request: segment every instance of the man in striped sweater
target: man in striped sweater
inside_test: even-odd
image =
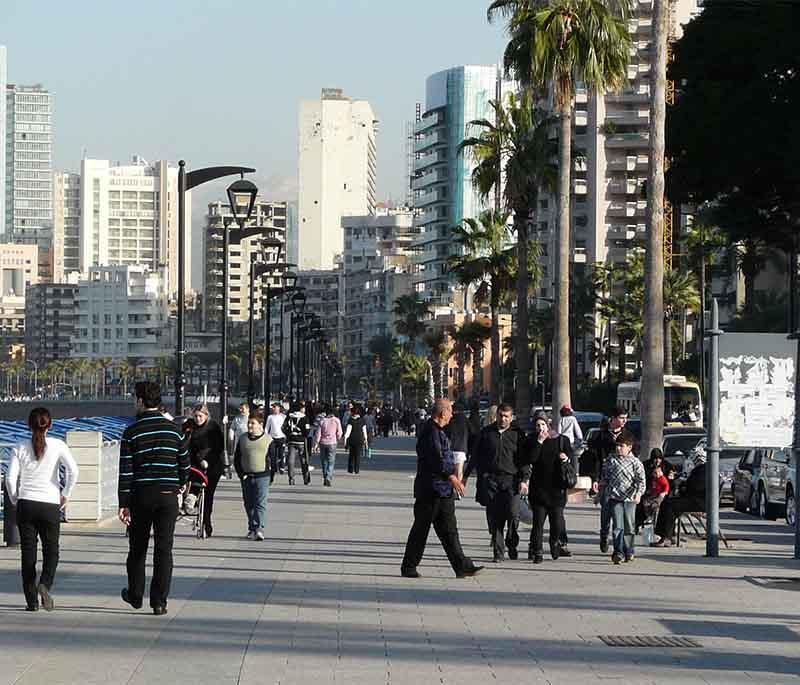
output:
[[[135,387],[137,420],[124,431],[120,445],[119,486],[118,491],[120,520],[130,527],[128,556],[127,561],[128,587],[122,590],[122,599],[136,609],[141,608],[144,594],[146,557],[152,527],[154,538],[153,573],[150,588],[150,603],[155,615],[165,615],[173,568],[172,552],[175,524],[178,513],[178,494],[187,482],[190,463],[187,449],[182,444],[182,437],[176,426],[159,412],[161,397],[159,384],[151,382],[138,382]]]

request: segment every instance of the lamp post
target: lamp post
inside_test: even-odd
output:
[[[269,237],[262,240],[265,261],[261,263],[256,262],[257,255],[254,251],[250,256],[249,289],[249,348],[248,371],[248,402],[252,409],[254,404],[255,392],[254,363],[255,353],[254,349],[255,341],[255,286],[256,280],[261,278],[265,274],[270,274],[280,269],[283,265],[277,263],[280,257],[280,248],[283,242],[278,239]],[[275,248],[275,262],[271,263],[267,261],[269,248]],[[267,313],[270,308],[267,301]],[[265,405],[269,397],[265,396]],[[270,341],[267,339],[267,349]],[[268,354],[268,349],[264,352]]]
[[[291,300],[292,313],[290,319],[290,347],[289,370],[289,395],[293,397],[295,376],[294,369],[294,330],[295,324],[299,319],[305,309],[306,297],[304,290],[295,286],[296,290]]]
[[[202,168],[190,172],[186,172],[186,162],[180,159],[178,177],[178,292],[177,313],[176,370],[174,382],[175,394],[175,416],[183,416],[184,410],[184,392],[185,380],[184,367],[186,351],[185,346],[185,333],[184,329],[186,285],[185,280],[185,248],[186,242],[185,197],[188,190],[210,181],[227,176],[255,172],[254,168],[238,166],[223,166]]]
[[[227,430],[228,406],[229,389],[227,374],[227,355],[228,301],[227,293],[228,269],[228,250],[229,242],[239,243],[243,238],[262,232],[262,227],[255,227],[245,228],[245,224],[252,214],[258,190],[256,186],[251,182],[241,178],[230,185],[227,191],[233,218],[238,225],[238,229],[229,229],[229,221],[223,221],[222,236],[222,310],[221,333],[221,372],[219,385],[220,405],[220,418],[224,435]],[[224,459],[227,467],[228,461],[227,440],[225,440]]]
[[[279,342],[279,388],[284,392],[284,377],[283,373],[284,357],[284,317],[285,319],[284,305],[285,301],[283,296],[293,294],[297,289],[297,274],[292,271],[288,271],[283,274],[282,279],[283,284],[282,293],[280,300],[280,319]]]

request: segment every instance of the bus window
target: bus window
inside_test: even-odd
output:
[[[665,392],[665,422],[675,422],[687,424],[696,424],[702,420],[702,411],[700,407],[700,397],[697,389],[689,387],[666,387]]]

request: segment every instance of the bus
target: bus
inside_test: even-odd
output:
[[[699,384],[687,380],[685,376],[664,376],[664,400],[665,426],[703,426],[703,408]],[[641,407],[641,380],[619,383],[617,390],[617,405],[625,408],[630,416],[639,416]]]

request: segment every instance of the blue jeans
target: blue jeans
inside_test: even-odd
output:
[[[323,480],[332,481],[335,465],[337,445],[335,444],[328,445],[324,444],[320,444],[320,458],[323,476]]]
[[[606,540],[608,539],[611,527],[612,513],[612,507],[606,495],[601,492],[600,499],[601,512],[600,513],[600,535],[601,539]]]
[[[241,481],[245,509],[248,520],[248,531],[253,533],[264,530],[267,520],[266,514],[269,484],[269,475],[261,476],[249,476]]]
[[[634,545],[635,521],[636,503],[629,501],[610,500],[608,505],[612,508],[613,524],[613,540],[614,552],[626,557],[633,556],[635,552]]]

